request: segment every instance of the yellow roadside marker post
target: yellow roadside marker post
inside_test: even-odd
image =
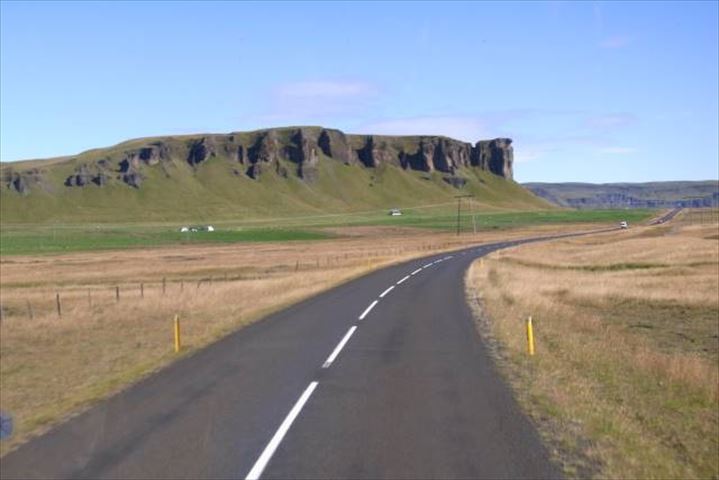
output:
[[[527,320],[527,340],[528,354],[533,357],[534,354],[534,340],[533,329],[532,318],[530,315]]]
[[[174,318],[174,343],[175,353],[179,353],[181,346],[180,331],[180,327],[179,316],[176,314]]]

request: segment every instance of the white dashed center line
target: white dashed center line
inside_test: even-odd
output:
[[[346,334],[338,344],[334,350],[327,359],[322,366],[322,368],[328,368],[334,361],[357,328],[357,326],[352,326]]]
[[[370,311],[377,305],[378,301],[377,299],[370,304],[364,312],[360,315],[359,320],[363,320]]]
[[[318,382],[314,381],[307,387],[293,407],[259,457],[250,471],[246,476],[246,480],[255,480],[259,479],[268,463],[294,421],[310,397],[317,386]]]
[[[318,381],[313,381],[309,385],[303,392],[273,436],[245,478],[245,480],[255,480],[259,479],[284,437],[318,385]],[[329,368],[336,359],[351,337],[357,329],[357,325],[353,325],[347,332],[323,364],[321,368]],[[395,285],[400,285],[414,275],[433,265],[454,257],[450,255],[429,263],[417,269],[410,274],[397,281]],[[363,320],[378,303],[379,300],[374,300],[364,311],[359,317],[359,320]],[[383,292],[378,298],[383,298],[395,288],[394,284]],[[464,256],[466,251],[459,254]]]
[[[394,284],[393,286],[391,286],[382,293],[379,297],[382,298],[395,288]]]

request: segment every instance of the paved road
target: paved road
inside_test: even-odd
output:
[[[651,225],[655,225],[664,223],[669,221],[673,219],[683,208],[682,207],[678,207],[671,210],[662,216],[654,220],[649,224]]]
[[[176,363],[14,451],[0,461],[1,478],[559,478],[530,422],[521,414],[508,389],[498,375],[476,331],[464,294],[463,276],[470,263],[482,254],[520,242],[507,242],[417,260],[378,271],[284,310]]]

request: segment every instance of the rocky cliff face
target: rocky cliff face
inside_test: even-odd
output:
[[[338,161],[348,165],[359,165],[365,168],[392,166],[403,169],[427,172],[440,172],[447,183],[459,188],[464,184],[461,169],[478,168],[510,180],[513,176],[513,151],[510,139],[502,138],[478,142],[474,145],[445,137],[433,136],[411,136],[401,137],[370,135],[348,135],[338,130],[318,127],[300,127],[262,130],[256,132],[209,135],[187,139],[169,137],[153,141],[135,148],[122,149],[122,144],[111,149],[98,150],[94,158],[84,158],[65,179],[64,186],[69,188],[102,187],[116,180],[134,188],[141,188],[146,178],[147,169],[162,168],[169,177],[168,168],[173,162],[185,163],[194,170],[201,169],[204,163],[216,157],[234,165],[232,172],[257,180],[265,173],[272,172],[283,177],[294,175],[307,182],[314,182],[319,178],[321,161]],[[22,194],[28,194],[41,179],[41,172],[36,169],[21,171],[5,170],[2,183],[8,188]],[[134,145],[138,142],[126,142]]]
[[[39,183],[42,173],[39,169],[34,169],[34,168],[19,172],[12,169],[9,169],[3,172],[2,179],[6,187],[22,195],[26,195],[29,194],[33,184]]]
[[[505,138],[500,138],[488,141],[478,141],[473,150],[475,158],[476,165],[497,175],[509,179],[513,179],[513,149],[511,145],[513,140]]]

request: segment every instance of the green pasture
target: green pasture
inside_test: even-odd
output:
[[[261,219],[214,223],[215,232],[180,232],[181,224],[166,223],[162,224],[76,225],[61,224],[53,225],[3,225],[0,229],[0,255],[41,254],[191,244],[224,244],[244,242],[272,242],[321,240],[337,236],[323,229],[330,227],[349,226],[391,226],[421,228],[434,230],[455,231],[457,223],[456,210],[447,204],[436,208],[404,210],[402,216],[389,216],[385,211],[351,214],[323,215],[307,217]],[[483,213],[467,206],[460,216],[461,232],[480,231],[490,229],[504,229],[546,224],[595,223],[611,225],[622,220],[632,223],[645,221],[655,213],[651,210],[565,210]]]

